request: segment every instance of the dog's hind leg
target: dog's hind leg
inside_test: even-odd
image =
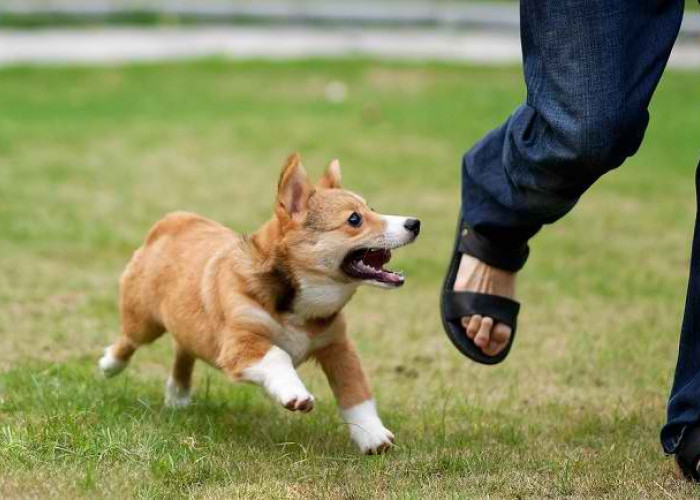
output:
[[[99,369],[104,376],[109,378],[115,376],[125,369],[129,361],[134,353],[141,345],[151,343],[162,335],[165,331],[164,327],[149,318],[130,310],[122,308],[122,336],[113,344],[106,349],[98,364]]]
[[[106,348],[103,355],[98,362],[98,367],[100,371],[105,377],[110,378],[115,376],[125,369],[131,356],[132,356],[138,346],[134,344],[126,337],[122,337],[113,344]]]
[[[175,357],[171,374],[167,381],[165,391],[165,404],[170,407],[177,408],[188,406],[191,401],[191,382],[195,359],[191,354],[184,350],[176,343],[174,343]]]

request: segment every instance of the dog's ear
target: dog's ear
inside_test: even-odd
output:
[[[330,189],[337,189],[341,188],[341,173],[339,160],[335,159],[331,161],[318,183],[318,186],[323,188]]]
[[[297,152],[288,157],[283,168],[279,179],[277,196],[276,213],[280,219],[291,218],[302,218],[306,215],[308,200],[314,190],[309,181],[307,173],[301,163],[301,157]]]

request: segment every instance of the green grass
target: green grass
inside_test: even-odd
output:
[[[115,68],[3,69],[0,86],[0,498],[616,498],[690,498],[695,490],[674,478],[670,460],[662,456],[657,438],[676,354],[694,212],[693,168],[700,150],[698,73],[668,73],[653,103],[651,125],[640,154],[593,187],[570,216],[537,236],[518,291],[524,305],[518,339],[509,360],[500,367],[482,367],[466,361],[450,346],[438,323],[438,291],[448,256],[458,203],[460,156],[467,147],[502,120],[524,98],[520,70],[461,66],[388,64],[368,62],[233,63],[208,62]],[[417,214],[425,222],[420,241],[396,254],[397,266],[408,272],[407,286],[396,291],[363,290],[348,307],[349,321],[388,427],[396,433],[398,447],[382,458],[357,456],[337,415],[329,389],[317,367],[305,364],[300,373],[319,403],[310,415],[295,415],[274,406],[254,387],[234,386],[204,365],[197,365],[195,405],[177,413],[163,407],[161,394],[171,357],[167,339],[139,352],[127,373],[109,382],[97,377],[95,361],[120,328],[116,307],[118,274],[152,222],[171,209],[191,209],[248,232],[269,216],[278,170],[286,153],[300,149],[309,170],[317,175],[331,157],[340,157],[347,186],[361,193],[381,212]],[[333,80],[346,82],[349,99],[338,105],[324,100],[324,87]]]

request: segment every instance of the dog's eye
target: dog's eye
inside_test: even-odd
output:
[[[349,224],[353,227],[359,227],[362,223],[362,216],[355,212],[353,212],[348,219],[348,224]]]

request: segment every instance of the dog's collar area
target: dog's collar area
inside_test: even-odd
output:
[[[298,285],[293,275],[286,270],[283,266],[276,265],[262,276],[265,287],[269,292],[275,311],[279,313],[292,312],[295,300],[298,293]]]

